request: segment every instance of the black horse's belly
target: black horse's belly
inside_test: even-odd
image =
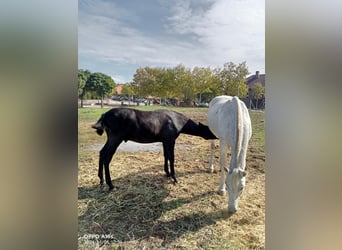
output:
[[[129,140],[140,143],[147,143],[162,142],[162,138],[160,136],[150,132],[151,131],[141,131],[136,134],[132,134],[128,139]]]

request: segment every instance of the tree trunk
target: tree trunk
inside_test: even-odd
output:
[[[101,96],[101,108],[103,108],[103,96]]]
[[[256,99],[256,109],[258,109],[258,100],[260,99]]]
[[[81,108],[83,108],[83,96],[81,96]]]

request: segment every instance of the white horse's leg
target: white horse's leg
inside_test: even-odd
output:
[[[214,155],[215,145],[214,140],[211,140],[210,149],[211,149],[209,163],[208,171],[209,173],[213,173],[214,171]]]
[[[226,192],[226,186],[225,182],[226,176],[226,172],[225,168],[227,167],[227,153],[228,145],[222,140],[220,140],[220,174],[219,189],[219,193],[220,195],[224,195]]]

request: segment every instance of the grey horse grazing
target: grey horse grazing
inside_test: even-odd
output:
[[[130,140],[141,143],[145,143],[162,142],[164,154],[164,170],[167,176],[172,177],[175,183],[177,183],[174,170],[174,153],[175,141],[181,133],[202,137],[207,140],[212,139],[217,139],[215,135],[209,130],[208,126],[195,122],[184,115],[180,113],[164,109],[152,111],[144,111],[128,108],[113,108],[102,115],[95,125],[91,127],[95,129],[100,136],[105,131],[107,135],[107,140],[104,146],[100,151],[98,175],[100,179],[100,184],[103,185],[103,165],[105,169],[105,178],[110,190],[114,188],[110,176],[109,165],[113,156],[121,142]],[[168,160],[170,163],[170,172],[168,166]]]
[[[220,144],[220,166],[221,170],[220,175],[220,183],[219,190],[220,194],[224,194],[227,186],[229,195],[228,206],[229,212],[235,213],[238,208],[238,200],[245,186],[245,180],[246,174],[245,170],[246,162],[246,155],[249,141],[252,134],[251,120],[246,106],[238,97],[224,96],[217,96],[209,103],[208,120],[208,124],[211,131],[219,138]],[[212,140],[211,145],[211,153],[209,167],[209,171],[213,173],[213,157],[214,143]],[[231,159],[229,169],[227,167],[227,150],[229,145],[231,148]],[[227,177],[224,176],[227,171]]]

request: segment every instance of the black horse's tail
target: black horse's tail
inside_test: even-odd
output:
[[[104,117],[104,114],[102,114],[100,118],[97,122],[97,123],[91,126],[92,128],[96,129],[96,131],[98,135],[102,135],[104,131],[103,121]]]

